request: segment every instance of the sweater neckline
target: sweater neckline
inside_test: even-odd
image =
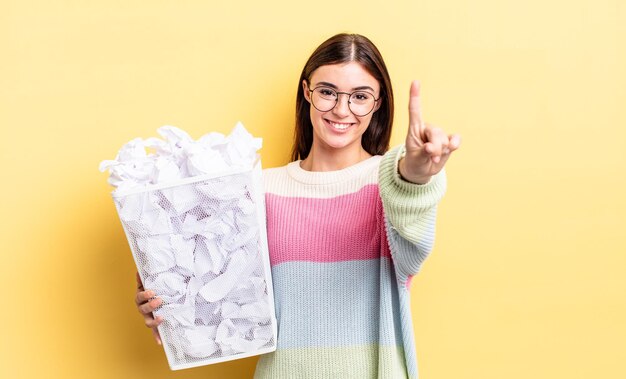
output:
[[[329,184],[347,181],[360,176],[374,168],[377,167],[382,156],[375,155],[353,165],[340,170],[326,171],[308,171],[300,167],[301,160],[294,161],[287,164],[287,174],[300,183],[318,185]]]

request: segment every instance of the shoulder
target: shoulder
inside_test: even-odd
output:
[[[287,175],[287,165],[283,165],[285,166],[270,168],[266,168],[262,170],[264,180],[265,179],[267,179],[279,177],[283,175]]]
[[[359,176],[359,180],[363,182],[363,184],[378,184],[378,174],[380,165],[382,161],[383,157],[382,155],[375,155],[368,159],[368,162],[364,166]]]
[[[281,183],[286,183],[289,179],[289,175],[287,169],[288,164],[280,167],[269,168],[263,169],[262,174],[265,190],[267,192],[275,192],[275,188],[280,187]]]

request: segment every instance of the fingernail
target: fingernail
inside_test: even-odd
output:
[[[440,159],[440,156],[436,156],[434,157],[433,158],[433,162],[435,163],[439,163]]]

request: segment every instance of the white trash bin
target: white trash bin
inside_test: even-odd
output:
[[[163,305],[154,312],[155,316],[162,316],[164,320],[159,329],[170,368],[176,370],[232,360],[270,352],[276,349],[277,329],[266,231],[265,206],[260,159],[251,168],[232,170],[226,173],[185,178],[173,183],[160,184],[124,191],[115,191],[112,195],[144,287],[154,291],[163,301]]]

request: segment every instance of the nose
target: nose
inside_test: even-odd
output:
[[[349,106],[349,96],[350,95],[342,93],[338,94],[337,102],[334,108],[333,109],[333,113],[339,117],[347,117],[351,112]],[[342,100],[342,95],[344,95],[343,98],[345,100]]]

